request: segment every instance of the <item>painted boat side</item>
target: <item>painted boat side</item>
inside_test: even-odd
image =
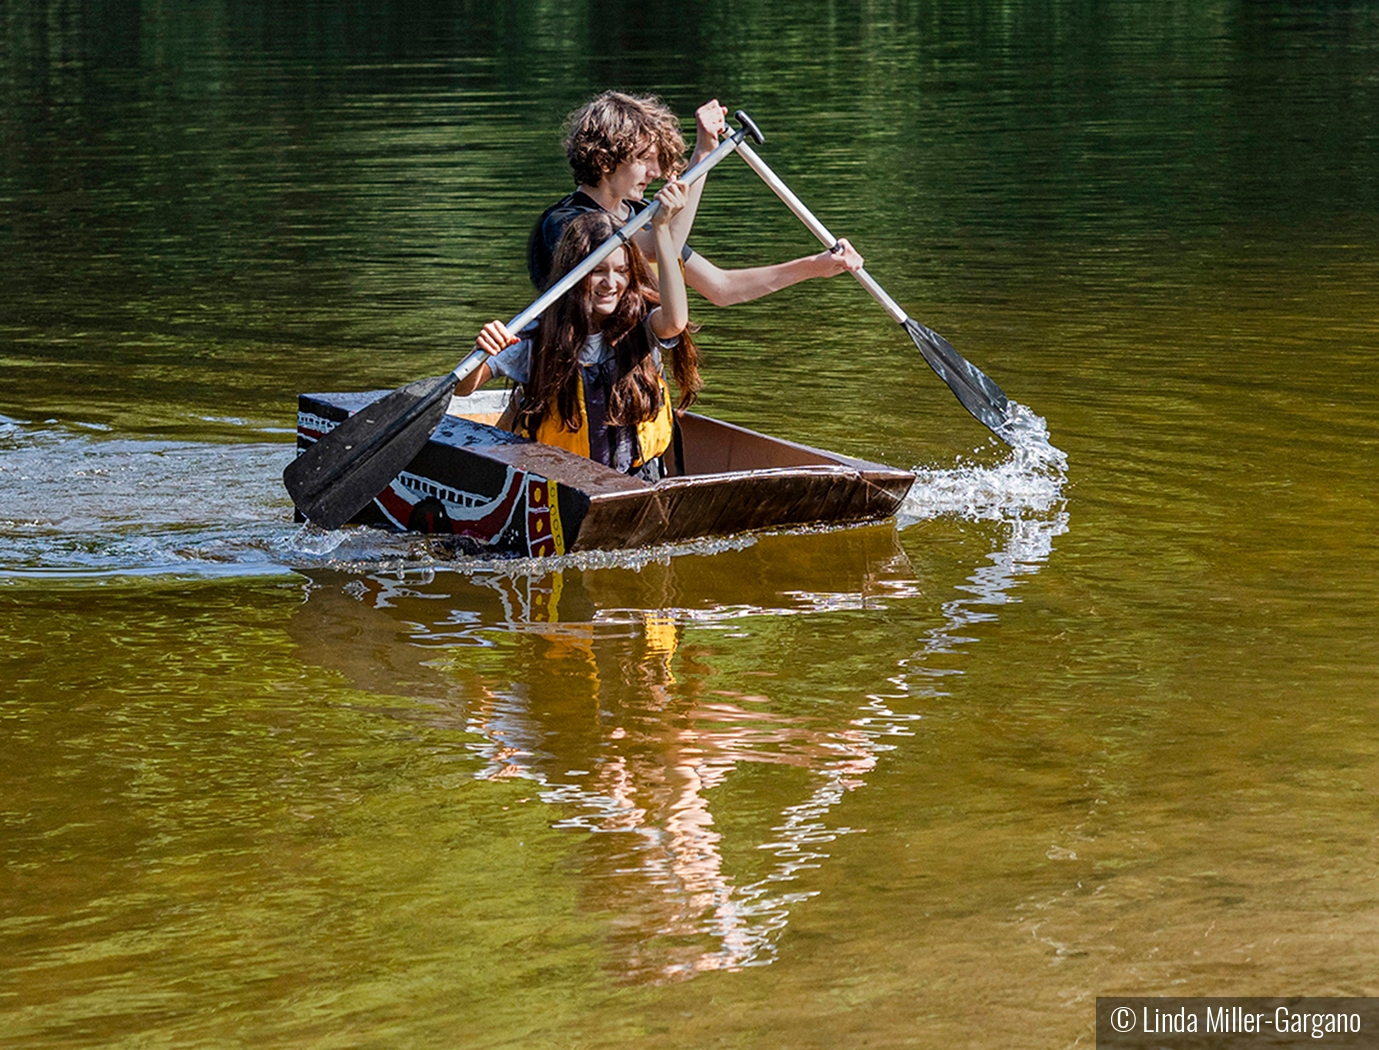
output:
[[[408,466],[353,522],[451,536],[462,550],[538,556],[594,549],[621,549],[771,528],[878,520],[893,514],[915,479],[910,472],[811,448],[689,412],[681,416],[683,464],[671,460],[671,475],[653,486],[574,454],[516,436],[480,420],[496,419],[504,393],[487,392],[454,401],[431,440]],[[299,395],[298,445],[301,449],[378,396],[378,392]]]

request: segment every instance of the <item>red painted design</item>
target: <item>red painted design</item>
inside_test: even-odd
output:
[[[481,508],[476,508],[480,516],[468,519],[451,517],[452,533],[488,543],[498,538],[511,520],[515,506],[523,492],[526,474],[510,470],[504,488],[490,503]],[[374,500],[394,524],[403,529],[407,529],[415,504],[403,494],[405,490],[394,481]]]

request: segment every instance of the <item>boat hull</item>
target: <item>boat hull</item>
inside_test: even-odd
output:
[[[628,549],[760,530],[873,521],[892,516],[914,481],[913,473],[788,442],[693,413],[679,414],[681,438],[666,460],[671,475],[652,485],[561,449],[518,437],[494,425],[505,395],[491,392],[453,400],[444,418],[419,454],[352,522],[449,538],[463,552],[542,557],[579,551]],[[297,432],[299,452],[383,392],[300,394]]]

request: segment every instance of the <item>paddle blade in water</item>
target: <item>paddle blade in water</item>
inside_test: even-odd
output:
[[[1009,432],[1008,399],[999,386],[978,368],[959,354],[945,338],[913,319],[907,318],[902,324],[934,372],[949,386],[963,406],[1007,444],[1012,444]]]
[[[304,451],[284,470],[283,481],[297,508],[309,521],[326,529],[339,528],[371,501],[415,457],[445,413],[455,381],[453,373],[408,384],[360,410]]]

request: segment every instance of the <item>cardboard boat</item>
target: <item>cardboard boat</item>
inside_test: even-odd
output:
[[[445,416],[416,458],[350,522],[449,538],[462,553],[546,557],[579,551],[629,549],[753,531],[816,525],[838,525],[886,519],[895,512],[916,478],[910,472],[793,443],[693,413],[679,413],[680,439],[666,455],[667,477],[652,485],[562,449],[519,437],[495,425],[509,397],[505,391],[483,391],[465,398],[453,398]],[[299,453],[354,413],[387,392],[299,394],[297,444]]]

